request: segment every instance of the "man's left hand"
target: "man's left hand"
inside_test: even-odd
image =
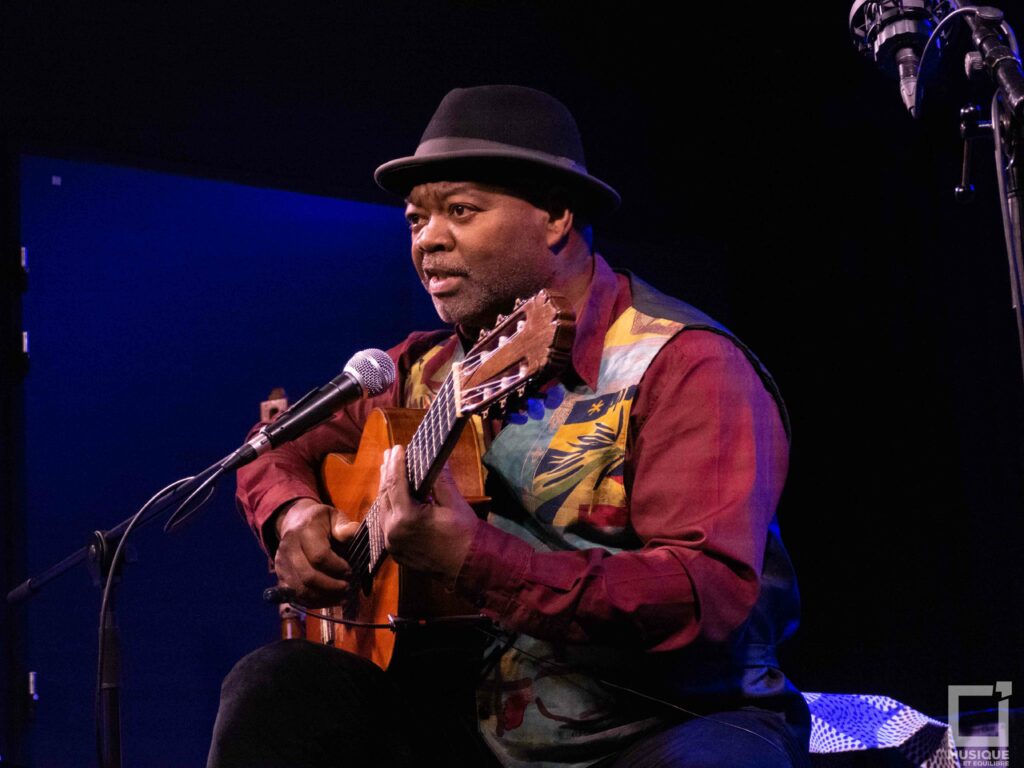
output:
[[[405,450],[403,446],[396,446],[385,451],[381,471],[379,510],[382,516],[387,550],[399,564],[433,575],[449,586],[453,583],[469,551],[477,526],[482,523],[458,489],[448,466],[443,469],[433,485],[431,502],[423,503],[412,498],[407,480]]]

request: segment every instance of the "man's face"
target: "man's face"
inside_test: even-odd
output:
[[[444,321],[474,328],[490,327],[498,313],[507,313],[516,298],[529,296],[548,285],[557,267],[548,227],[549,213],[496,187],[481,183],[444,181],[421,184],[413,188],[407,198],[406,217],[410,226],[412,259],[418,275]]]

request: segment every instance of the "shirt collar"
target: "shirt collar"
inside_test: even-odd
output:
[[[576,335],[572,352],[572,364],[575,371],[582,381],[591,389],[596,389],[606,333],[614,318],[619,290],[618,277],[600,254],[595,253],[592,279],[582,303],[577,309]]]

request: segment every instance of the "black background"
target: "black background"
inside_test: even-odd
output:
[[[12,160],[25,151],[116,162],[377,202],[394,202],[371,182],[373,167],[411,152],[438,100],[451,88],[499,81],[549,90],[569,105],[581,127],[591,172],[615,186],[625,199],[620,212],[596,228],[597,247],[613,262],[710,312],[738,333],[772,370],[790,407],[794,429],[791,474],[779,516],[801,580],[804,616],[800,632],[783,652],[784,667],[804,690],[883,693],[944,719],[947,686],[1021,679],[1022,380],[989,142],[978,144],[975,205],[960,207],[951,200],[961,164],[957,109],[970,98],[987,106],[991,87],[965,83],[957,51],[949,52],[927,92],[923,118],[913,122],[902,107],[896,85],[854,50],[847,32],[847,7],[820,4],[766,4],[752,11],[725,4],[680,4],[671,10],[627,3],[258,3],[218,1],[198,3],[88,4],[7,1],[0,6],[0,106],[5,154],[3,241],[5,577],[11,582],[19,536],[19,386],[13,334],[18,330],[16,181]],[[17,613],[7,616],[7,655],[18,655]],[[1021,10],[1006,3],[1009,21],[1021,30]]]

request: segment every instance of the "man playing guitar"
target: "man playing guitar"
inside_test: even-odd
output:
[[[806,766],[809,718],[804,701],[778,668],[774,647],[797,626],[796,585],[774,516],[788,468],[788,420],[773,379],[744,344],[705,314],[625,273],[614,272],[592,248],[590,224],[618,206],[617,192],[587,172],[575,119],[548,94],[515,85],[452,90],[440,103],[414,155],[378,167],[376,182],[406,199],[413,266],[450,332],[415,333],[391,350],[399,378],[387,392],[348,407],[299,439],[270,452],[238,473],[238,500],[263,547],[273,558],[278,579],[303,607],[335,606],[324,620],[346,616],[379,582],[352,570],[357,511],[325,504],[319,472],[327,454],[355,452],[373,408],[425,408],[438,398],[446,376],[464,371],[478,335],[542,290],[575,314],[575,339],[556,378],[466,429],[480,444],[489,504],[471,505],[450,472],[442,472],[424,497],[410,489],[407,451],[399,438],[380,456],[377,512],[388,556],[406,572],[422,574],[484,620],[438,625],[438,636],[461,633],[475,640],[452,652],[431,640],[386,662],[333,647],[333,643],[285,640],[243,658],[225,681],[209,766],[419,765],[435,759],[449,765],[650,766]]]

